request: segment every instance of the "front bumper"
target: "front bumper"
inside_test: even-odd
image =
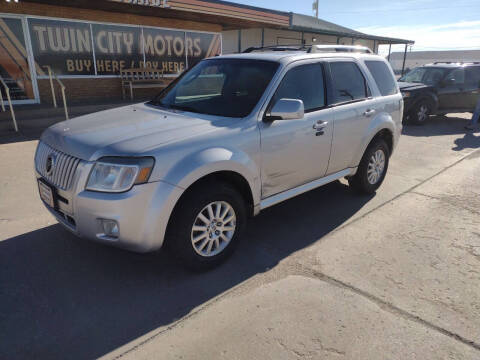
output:
[[[55,187],[58,197],[57,205],[55,209],[45,204],[47,208],[63,226],[80,237],[138,252],[145,252],[157,250],[162,246],[168,221],[172,211],[183,190],[180,188],[161,181],[143,184],[134,186],[130,191],[122,193],[108,193],[88,191],[84,190],[86,180],[86,176],[91,168],[91,164],[85,163],[78,167],[72,191],[63,191]],[[101,223],[101,219],[108,219],[117,221],[119,228],[119,236],[114,238],[105,236]],[[42,177],[36,172],[37,179]]]

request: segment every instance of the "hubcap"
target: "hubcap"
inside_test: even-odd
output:
[[[193,247],[198,254],[202,256],[208,257],[216,255],[223,251],[227,247],[234,235],[236,226],[236,216],[233,207],[225,201],[216,201],[209,204],[200,211],[195,220],[192,229],[191,236],[191,240]]]
[[[368,182],[373,185],[377,183],[381,177],[385,168],[385,155],[383,151],[379,149],[372,155],[368,164],[367,173]]]
[[[426,120],[428,116],[428,107],[425,105],[421,105],[418,112],[417,111],[418,120],[422,122]]]

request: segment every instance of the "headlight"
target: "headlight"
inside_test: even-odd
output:
[[[154,159],[149,157],[143,158],[104,157],[98,160],[95,164],[89,176],[86,187],[87,190],[106,192],[124,192],[130,190],[133,185],[147,182],[153,168],[154,163]]]
[[[409,92],[402,92],[402,96],[403,98],[407,98],[410,97],[411,93]]]

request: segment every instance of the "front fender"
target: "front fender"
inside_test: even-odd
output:
[[[188,155],[180,161],[166,173],[164,180],[170,183],[185,189],[189,188],[195,182],[205,176],[220,171],[232,171],[242,176],[248,182],[253,197],[254,205],[259,204],[261,193],[260,177],[259,176],[260,171],[253,159],[244,152],[234,151],[224,147],[214,147],[205,149],[201,151]]]
[[[389,130],[391,132],[393,140],[393,147],[395,147],[397,140],[396,134],[398,133],[396,124],[392,118],[388,113],[381,113],[374,117],[365,131],[359,146],[358,147],[351,165],[354,167],[358,166],[362,158],[365,151],[372,140],[379,132],[385,129]]]

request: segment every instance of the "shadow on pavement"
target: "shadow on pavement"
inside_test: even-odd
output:
[[[233,257],[223,265],[209,272],[199,274],[187,272],[170,259],[167,252],[139,255],[78,239],[64,230],[57,224],[0,242],[0,333],[2,337],[0,344],[0,359],[57,358],[83,359],[99,357],[161,326],[167,325],[184,316],[197,307],[257,274],[273,267],[289,255],[314,243],[346,221],[372,198],[352,194],[345,185],[335,182],[269,209],[250,221],[245,237]]]
[[[403,127],[402,135],[418,137],[443,136],[448,135],[460,135],[462,136],[454,140],[454,145],[451,150],[460,151],[468,148],[475,149],[480,148],[480,135],[477,134],[464,128],[470,121],[464,118],[441,116],[432,116],[426,124],[422,126],[415,126],[407,125]]]
[[[469,120],[462,118],[450,116],[431,116],[425,124],[420,126],[410,125],[404,125],[402,132],[402,136],[403,135],[418,137],[422,137],[439,136],[461,134],[467,133],[464,127],[468,124]]]

